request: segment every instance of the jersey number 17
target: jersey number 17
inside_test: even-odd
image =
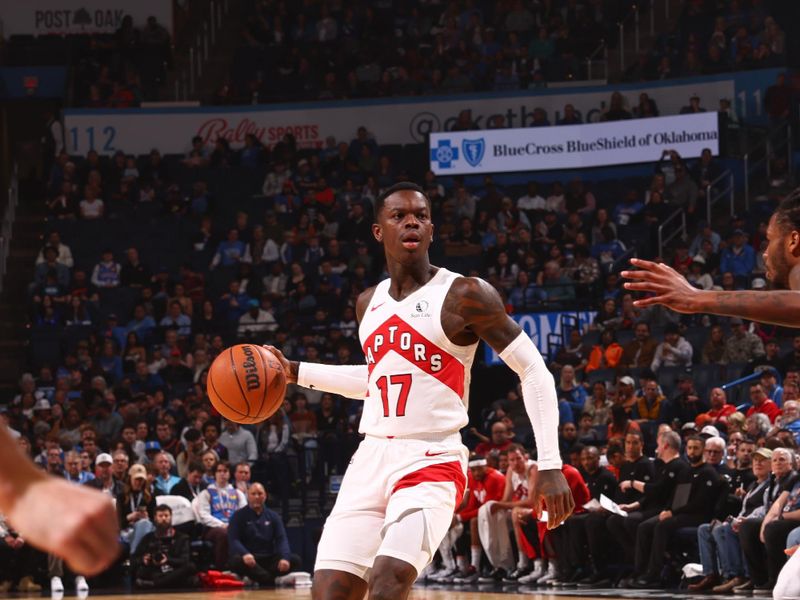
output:
[[[405,411],[412,381],[412,376],[409,372],[405,374],[396,374],[389,376],[382,376],[375,382],[380,391],[382,400],[384,417],[390,417],[389,396],[389,386],[400,386],[399,390],[395,416],[400,417],[405,416]]]

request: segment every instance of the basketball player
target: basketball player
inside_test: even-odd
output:
[[[626,289],[651,293],[655,295],[634,302],[639,308],[660,304],[680,313],[707,313],[747,319],[766,323],[795,328],[800,327],[800,247],[800,189],[796,189],[782,201],[769,221],[767,232],[768,245],[763,255],[767,271],[766,275],[776,289],[770,292],[750,291],[705,291],[695,288],[678,272],[666,265],[638,259],[631,259],[631,263],[640,270],[623,272],[622,276],[633,281],[624,283]],[[796,553],[782,569],[773,593],[775,599],[800,596],[800,553]]]
[[[66,480],[50,476],[38,469],[23,453],[4,425],[0,425],[0,510],[21,537],[33,546],[63,558],[74,572],[91,576],[100,573],[114,561],[118,553],[118,529],[116,512],[108,496],[87,487],[74,485]]]
[[[366,435],[347,470],[334,508],[325,525],[317,555],[313,593],[314,600],[360,600],[369,589],[369,599],[405,600],[415,579],[431,559],[452,522],[454,510],[463,498],[468,454],[458,431],[468,424],[467,405],[471,366],[479,340],[484,339],[521,378],[525,404],[537,440],[539,473],[537,490],[530,492],[547,503],[549,528],[558,526],[573,510],[573,500],[561,470],[557,436],[558,412],[553,378],[532,341],[506,313],[498,291],[481,279],[464,277],[430,264],[428,251],[433,235],[430,202],[421,187],[407,182],[394,185],[376,198],[373,234],[384,248],[390,278],[363,292],[356,301],[359,335],[366,358],[366,365],[334,366],[287,361],[275,348],[268,347],[282,362],[290,383],[366,401],[359,431]]]

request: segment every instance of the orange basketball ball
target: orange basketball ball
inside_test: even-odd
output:
[[[272,416],[282,405],[286,388],[286,377],[281,363],[270,351],[256,344],[239,344],[226,349],[216,357],[209,370],[207,380],[207,392],[214,407],[226,419],[244,424],[252,424],[260,422]]]

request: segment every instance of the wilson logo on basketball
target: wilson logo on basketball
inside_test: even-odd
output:
[[[248,391],[251,391],[260,388],[261,384],[258,369],[253,351],[250,346],[244,345],[242,350],[246,357],[243,363],[243,366],[245,370],[245,378]]]

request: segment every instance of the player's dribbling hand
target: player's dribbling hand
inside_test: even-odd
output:
[[[286,378],[287,383],[297,383],[297,362],[289,361],[280,350],[271,345],[264,345],[263,347],[272,353],[282,365]]]
[[[560,469],[552,469],[548,470],[539,470],[533,497],[533,504],[535,508],[537,519],[541,517],[543,499],[548,514],[547,529],[554,529],[570,516],[574,509],[574,500],[566,479]]]
[[[662,304],[677,312],[686,313],[692,313],[697,311],[696,301],[699,293],[698,289],[693,286],[679,273],[664,263],[657,263],[640,259],[632,258],[630,261],[633,266],[639,269],[634,271],[626,270],[621,273],[623,278],[633,280],[624,284],[625,289],[642,292],[649,292],[656,295],[647,298],[636,300],[634,306],[641,308],[658,304]]]
[[[7,515],[9,522],[28,543],[42,550],[62,557],[74,572],[90,576],[98,574],[112,564],[119,552],[117,515],[110,498],[98,491],[47,476],[32,481],[16,500],[11,511]]]

